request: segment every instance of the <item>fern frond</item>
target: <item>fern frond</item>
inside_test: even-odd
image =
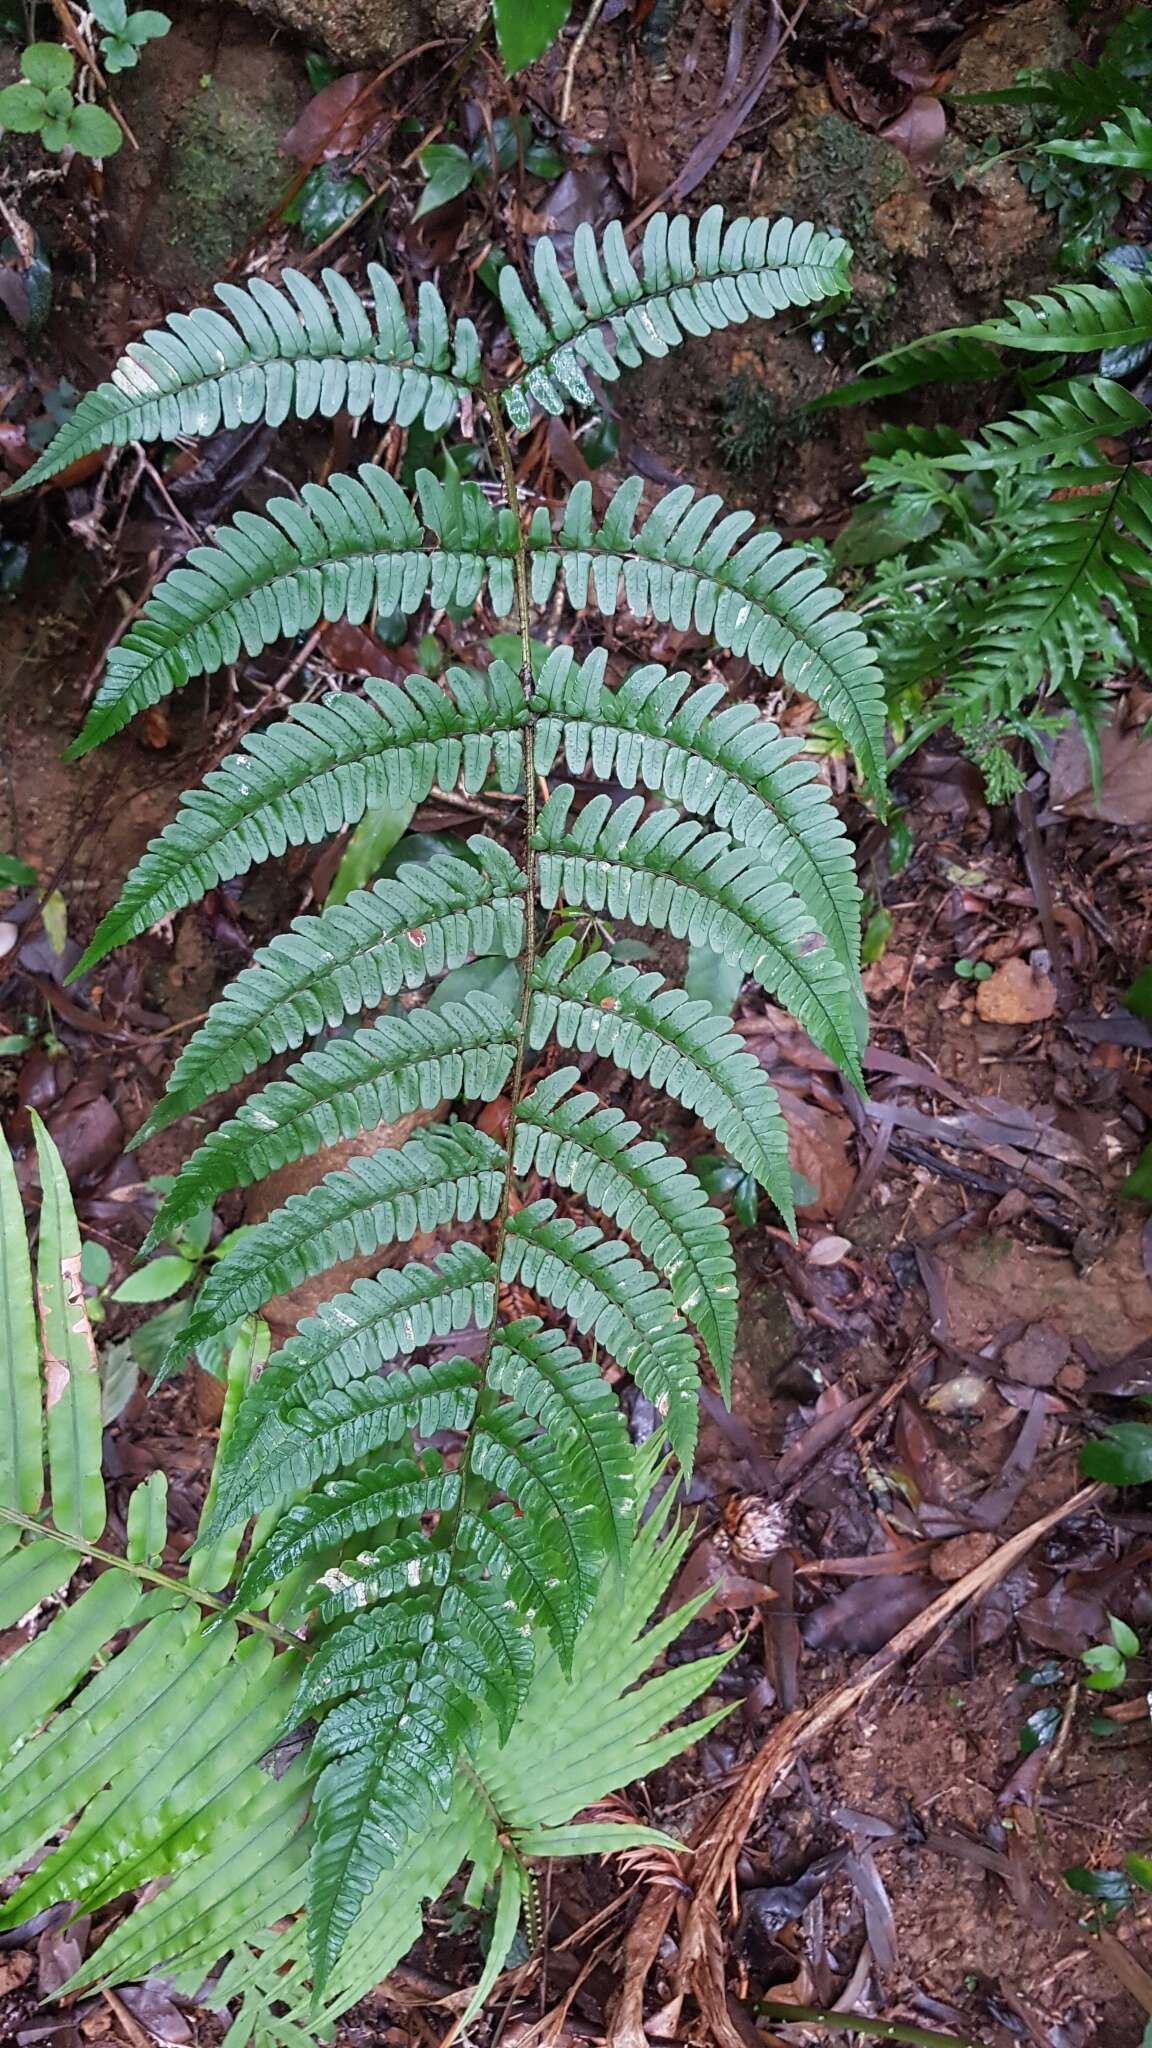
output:
[[[556,648],[544,663],[530,710],[536,715],[535,759],[538,772],[549,775],[561,748],[570,771],[578,775],[590,768],[598,779],[658,791],[689,812],[708,815],[788,879],[848,970],[853,972],[859,951],[860,900],[851,846],[813,762],[750,704],[731,704],[721,683],[694,690],[688,675],[651,664],[632,671],[615,691],[604,686],[605,652],[598,649],[577,666],[570,649]]]
[[[477,486],[418,473],[422,519],[390,476],[366,464],[358,474],[304,487],[302,501],[272,500],[264,517],[246,514],[217,532],[215,548],[198,548],[163,581],[109,657],[106,675],[71,757],[85,753],[176,687],[329,618],[361,622],[371,610],[413,612],[428,594],[433,605],[473,605],[485,584],[495,612],[513,611],[516,528],[507,509],[494,510]],[[878,796],[883,786],[884,699],[866,636],[808,549],[784,547],[779,536],[766,530],[744,540],[754,516],[746,511],[718,516],[722,501],[682,486],[667,493],[634,532],[642,485],[638,478],[621,484],[597,526],[587,483],[574,487],[557,532],[541,507],[527,531],[534,603],[546,603],[559,577],[577,609],[591,601],[608,614],[623,600],[635,615],[698,630],[815,699],[842,731]]]
[[[476,1320],[475,1309],[491,1309],[494,1273],[484,1256],[465,1246],[452,1248],[484,1263],[483,1279],[451,1273],[440,1259],[437,1270],[414,1265],[355,1284],[354,1293],[335,1296],[272,1361],[255,1387],[244,1427],[221,1458],[218,1496],[200,1539],[209,1543],[225,1531],[407,1434],[429,1439],[442,1431],[468,1429],[475,1411],[478,1376],[470,1362],[456,1357],[381,1374],[369,1347],[376,1340],[385,1359],[419,1348],[414,1340],[422,1325],[430,1335],[448,1335]],[[336,1318],[354,1312],[359,1360],[336,1341]],[[308,1333],[319,1327],[329,1333],[329,1343],[319,1355]],[[427,1281],[422,1293],[416,1287],[419,1274]]]
[[[786,1004],[811,1035],[861,1089],[855,1001],[849,978],[789,884],[723,833],[703,834],[700,824],[667,810],[644,815],[644,799],[633,798],[613,808],[610,797],[596,796],[573,821],[569,819],[573,790],[560,784],[539,816],[536,839],[541,900],[550,908],[560,902],[662,929],[723,954]]]
[[[322,289],[304,274],[285,268],[279,290],[262,278],[214,287],[230,318],[211,307],[173,315],[127,348],[108,381],[82,397],[72,417],[14,489],[26,492],[100,447],[213,432],[262,421],[275,426],[289,418],[331,417],[341,411],[407,427],[419,420],[434,434],[448,425],[479,380],[479,342],[473,323],[461,318],[452,332],[442,298],[430,281],[421,283],[415,341],[396,284],[379,265],[367,267],[374,301],[371,314],[346,279],[332,268],[321,272]]]
[[[186,794],[177,816],[150,845],[133,870],[115,907],[104,918],[77,971],[86,971],[113,949],[213,888],[296,845],[319,842],[358,823],[370,808],[420,804],[434,787],[476,794],[492,775],[497,789],[514,792],[523,776],[520,731],[528,715],[519,681],[503,663],[494,663],[485,675],[451,667],[440,685],[416,674],[399,683],[364,678],[365,699],[341,693],[316,704],[292,706],[283,725],[244,739],[242,750],[206,776],[203,787]]]
[[[596,952],[577,960],[572,941],[560,940],[538,958],[534,971],[528,1038],[539,1048],[554,1034],[561,1046],[600,1053],[637,1078],[646,1076],[704,1122],[727,1152],[764,1187],[790,1226],[794,1223],[786,1130],[775,1092],[761,1066],[725,1019],[680,989],[665,986],[658,974],[613,964],[606,954]]]
[[[622,1228],[665,1278],[677,1308],[699,1332],[727,1399],[736,1326],[736,1274],[724,1218],[708,1201],[698,1179],[658,1141],[640,1139],[640,1126],[615,1108],[604,1108],[591,1092],[569,1093],[579,1079],[578,1068],[562,1068],[540,1083],[519,1107],[514,1152],[516,1171],[531,1171],[572,1190]]]
[[[950,670],[947,695],[962,705],[966,699],[1012,711],[1044,683],[1072,698],[1089,658],[1107,631],[1106,612],[1124,632],[1139,632],[1139,592],[1148,577],[1152,548],[1152,485],[1138,468],[1098,464],[1048,472],[1051,492],[1017,562],[1011,566],[985,615]],[[1089,725],[1084,734],[1091,754],[1096,741]]]
[[[874,358],[854,381],[814,401],[813,409],[867,402],[873,398],[895,395],[927,383],[996,376],[1003,368],[998,349],[1012,349],[1041,354],[1084,354],[1129,347],[1152,336],[1152,286],[1146,279],[1116,270],[1111,288],[1085,283],[1060,286],[1029,301],[1008,301],[1009,314],[966,327],[941,330]]]
[[[999,354],[984,341],[972,338],[973,329],[952,329],[931,333],[888,351],[866,363],[858,375],[809,402],[807,410],[815,412],[851,406],[898,395],[931,384],[981,381],[1001,375],[1002,365]]]
[[[490,997],[470,991],[460,1001],[376,1021],[373,1025],[306,1054],[283,1077],[247,1099],[240,1111],[207,1138],[180,1171],[158,1212],[143,1250],[168,1239],[179,1225],[231,1188],[249,1185],[290,1162],[381,1124],[458,1099],[489,1101],[499,1095],[512,1069],[517,1037],[517,1020]]]
[[[218,1335],[280,1293],[348,1258],[364,1255],[455,1220],[490,1219],[496,1212],[503,1183],[503,1154],[496,1142],[471,1125],[430,1126],[398,1148],[385,1147],[325,1176],[315,1187],[292,1197],[266,1221],[252,1228],[212,1269],[173,1350],[177,1362],[209,1336]]]
[[[1103,120],[1100,134],[1078,139],[1061,138],[1041,145],[1042,153],[1068,158],[1094,167],[1110,167],[1132,170],[1152,177],[1152,119],[1136,107],[1121,109],[1118,121]]]
[[[1025,301],[1007,300],[1009,315],[983,322],[961,332],[997,345],[1035,353],[1088,353],[1126,347],[1152,336],[1152,282],[1141,276],[1116,269],[1110,287],[1084,283],[1063,285]]]
[[[588,407],[597,403],[588,372],[610,383],[648,357],[663,357],[687,335],[703,336],[754,317],[769,318],[790,307],[805,307],[848,291],[851,249],[841,239],[792,220],[737,217],[725,227],[723,208],[711,207],[693,225],[687,216],[656,214],[648,221],[637,272],[619,222],[611,221],[600,242],[586,222],[576,228],[572,254],[578,297],[565,280],[552,242],[544,236],[536,244],[533,264],[540,311],[532,304],[512,264],[500,273],[500,297],[526,368],[504,393],[504,407],[513,426],[525,430],[531,425],[531,397],[549,414],[560,415],[571,400]]]
[[[318,1976],[327,1976],[380,1874],[437,1806],[449,1809],[461,1749],[476,1730],[485,1701],[506,1741],[527,1692],[534,1660],[531,1639],[516,1611],[508,1613],[502,1588],[477,1576],[459,1575],[430,1599],[420,1594],[356,1617],[336,1632],[312,1660],[297,1704],[303,1712],[320,1701],[343,1699],[323,1719],[313,1749],[321,1769],[315,1792],[317,1831],[309,1921],[311,1951]]]
[[[1034,402],[983,428],[978,439],[963,443],[963,449],[931,458],[935,467],[962,471],[1010,469],[1046,459],[1063,460],[1098,441],[1103,436],[1115,437],[1147,427],[1152,412],[1121,384],[1107,378],[1078,379],[1036,394]]]
[[[699,1381],[696,1349],[671,1296],[621,1240],[607,1240],[594,1225],[578,1227],[569,1219],[557,1215],[552,1201],[536,1201],[509,1217],[501,1275],[505,1282],[516,1280],[569,1318],[581,1333],[592,1333],[615,1363],[630,1374],[665,1422],[673,1447],[686,1468],[691,1466],[697,1428],[696,1399]]]
[[[176,1062],[166,1092],[138,1135],[139,1143],[280,1053],[407,988],[411,989],[478,954],[518,955],[522,943],[524,875],[498,843],[478,836],[468,842],[479,865],[442,854],[425,864],[405,864],[396,875],[315,916],[295,918],[290,931],[256,952],[252,963],[231,983]]]

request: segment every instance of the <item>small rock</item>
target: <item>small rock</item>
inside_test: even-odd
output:
[[[976,1009],[981,1020],[987,1023],[1017,1026],[1040,1022],[1052,1016],[1056,1008],[1057,991],[1051,978],[1017,957],[1003,962],[988,979],[977,984]]]
[[[1030,1387],[1043,1388],[1051,1386],[1069,1358],[1069,1345],[1066,1339],[1048,1326],[1037,1324],[1029,1327],[1020,1338],[1005,1348],[1003,1362],[1012,1379]]]
[[[986,1560],[997,1549],[997,1537],[991,1532],[972,1531],[947,1540],[937,1547],[930,1560],[929,1569],[934,1578],[945,1584],[956,1582]]]

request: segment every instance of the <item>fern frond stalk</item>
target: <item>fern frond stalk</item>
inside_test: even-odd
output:
[[[231,1619],[241,1626],[268,1638],[282,1648],[299,1651],[304,1647],[300,1637],[277,1626],[262,1615],[236,1609],[212,1593],[194,1586],[187,1577],[179,1577],[131,1560],[72,1533],[63,1531],[0,1501],[0,1522],[38,1540],[46,1540],[60,1546],[74,1557],[127,1574],[139,1583],[163,1589],[212,1613],[229,1613]]]

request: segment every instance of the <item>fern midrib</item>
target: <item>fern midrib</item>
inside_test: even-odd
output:
[[[520,957],[521,985],[517,1016],[515,1061],[508,1088],[509,1104],[501,1195],[495,1221],[493,1307],[478,1368],[476,1407],[459,1464],[460,1487],[456,1505],[441,1516],[434,1540],[449,1556],[444,1580],[434,1595],[436,1620],[428,1650],[435,1653],[440,1616],[446,1599],[465,1561],[460,1539],[467,1512],[473,1508],[474,1451],[484,1420],[484,1399],[501,1317],[500,1276],[515,1187],[514,1155],[519,1103],[522,1095],[536,955],[536,857],[535,853],[536,791],[534,760],[535,720],[529,709],[522,737],[525,802],[523,869],[527,880],[524,937]],[[527,550],[510,448],[499,414],[498,399],[486,375],[481,386],[500,461],[505,494],[516,521],[517,540],[513,560],[521,656],[520,682],[528,706],[535,688],[532,670]],[[419,1684],[423,1658],[419,1658],[407,1692]]]
[[[299,354],[291,355],[282,350],[270,352],[258,351],[244,341],[246,352],[243,362],[227,365],[219,371],[207,371],[168,390],[159,388],[147,395],[123,391],[112,376],[107,382],[126,402],[125,417],[134,409],[141,411],[165,400],[176,400],[203,387],[219,387],[230,377],[242,376],[245,371],[253,368],[263,374],[273,365],[285,364],[295,373],[299,364],[316,365],[323,370],[333,363],[348,364],[366,363],[403,374],[414,372],[449,385],[462,395],[470,394],[474,388],[448,370],[433,369],[418,360],[419,352],[414,342],[408,359],[378,354],[379,337],[374,337],[365,345],[338,350],[329,349],[321,356],[308,350],[306,333],[302,333]],[[151,377],[155,374],[149,366],[134,359],[143,373]],[[138,345],[150,346],[145,334],[138,338]]]

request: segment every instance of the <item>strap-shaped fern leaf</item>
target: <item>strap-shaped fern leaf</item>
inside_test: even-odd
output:
[[[537,241],[533,266],[540,310],[534,307],[512,265],[500,272],[500,297],[526,369],[503,395],[509,419],[517,429],[531,425],[531,397],[548,413],[559,415],[571,400],[588,407],[597,403],[588,372],[610,383],[648,357],[663,357],[687,335],[703,336],[754,317],[769,318],[790,307],[806,307],[847,291],[850,250],[842,239],[789,219],[737,218],[725,225],[721,206],[706,210],[693,229],[686,216],[654,215],[647,225],[637,272],[618,221],[610,223],[599,244],[587,222],[576,227],[572,258],[578,297],[565,280],[553,245],[546,236]]]
[[[499,1095],[512,1069],[517,1039],[516,1019],[491,998],[471,991],[459,1002],[381,1020],[370,1027],[305,1055],[286,1075],[247,1099],[240,1112],[208,1137],[182,1169],[157,1214],[145,1250],[169,1237],[177,1226],[228,1189],[261,1179],[281,1166],[362,1131],[459,1097],[487,1102]]]
[[[187,794],[178,815],[150,845],[130,876],[116,906],[102,922],[78,970],[84,971],[126,940],[258,862],[282,856],[289,846],[320,841],[358,823],[369,809],[421,803],[433,787],[476,794],[493,775],[497,789],[515,791],[523,772],[520,730],[528,715],[519,681],[503,663],[494,663],[485,674],[450,668],[441,686],[415,674],[401,684],[365,678],[366,699],[347,694],[330,696],[318,705],[296,705],[279,728],[247,737],[241,751],[206,776],[203,787]]]
[[[305,485],[301,500],[272,500],[266,517],[247,514],[217,531],[216,547],[192,549],[187,566],[171,571],[109,657],[106,676],[72,755],[83,754],[175,688],[327,618],[362,621],[372,610],[413,612],[428,594],[434,606],[472,606],[486,583],[490,604],[500,615],[513,611],[517,526],[471,483],[442,483],[426,470],[417,476],[422,517],[387,474],[365,464],[356,477],[335,476],[327,486]],[[597,526],[587,483],[574,487],[557,532],[542,507],[527,530],[534,603],[546,603],[560,577],[572,603],[614,613],[622,598],[632,613],[700,631],[816,700],[843,732],[877,794],[883,783],[884,699],[868,643],[856,615],[845,609],[810,549],[785,547],[774,532],[746,536],[754,523],[751,512],[722,513],[721,499],[678,486],[635,528],[642,487],[638,478],[621,484]]]
[[[379,265],[369,265],[372,313],[345,278],[332,268],[321,272],[322,289],[302,273],[285,269],[280,290],[261,278],[214,288],[231,318],[210,307],[170,315],[163,327],[130,344],[108,381],[86,395],[48,449],[19,481],[18,490],[33,488],[100,447],[188,435],[199,436],[263,420],[274,426],[289,418],[331,417],[341,410],[408,427],[420,419],[431,433],[446,428],[480,377],[479,343],[472,321],[461,319],[452,333],[441,295],[430,282],[421,283],[415,341],[395,282]]]
[[[1044,153],[1072,159],[1090,166],[1133,170],[1147,176],[1152,175],[1152,119],[1137,108],[1129,107],[1121,110],[1117,121],[1103,120],[1099,135],[1075,139],[1063,138],[1041,144]]]
[[[496,1142],[472,1126],[430,1126],[399,1148],[384,1148],[324,1177],[314,1188],[292,1197],[265,1222],[249,1231],[212,1270],[181,1333],[173,1362],[181,1362],[188,1348],[220,1334],[278,1294],[340,1262],[454,1221],[486,1220],[496,1213],[502,1186],[504,1155]]]
[[[644,800],[635,797],[614,808],[608,796],[596,797],[570,822],[572,788],[560,785],[540,815],[535,841],[539,854],[539,886],[542,899],[549,908],[560,902],[662,929],[723,954],[785,1003],[815,1039],[861,1088],[855,1002],[849,978],[790,885],[723,833],[704,834],[699,823],[667,810],[644,815]]]
[[[213,1008],[176,1063],[164,1097],[142,1129],[142,1140],[273,1057],[406,987],[412,989],[479,952],[516,956],[522,944],[524,875],[498,843],[478,836],[469,843],[480,865],[440,855],[425,865],[404,865],[396,878],[353,893],[345,904],[293,921],[291,932],[262,947]]]
[[[698,1179],[658,1141],[640,1139],[640,1126],[615,1108],[602,1108],[595,1093],[570,1094],[580,1070],[564,1067],[539,1084],[520,1106],[513,1162],[520,1173],[534,1168],[545,1179],[571,1189],[618,1224],[667,1279],[674,1304],[700,1334],[727,1396],[736,1322],[736,1274],[727,1229],[719,1212],[708,1202]]]
[[[615,691],[604,686],[605,653],[598,649],[577,666],[569,649],[560,648],[545,661],[531,707],[537,718],[535,748],[536,770],[548,775],[562,747],[569,770],[658,791],[689,812],[708,815],[790,881],[849,972],[859,953],[860,900],[851,847],[813,762],[800,756],[798,743],[785,737],[750,704],[729,704],[716,716],[711,715],[727,698],[722,684],[693,689],[689,675],[652,664],[633,671]]]
[[[696,1439],[698,1370],[695,1347],[671,1296],[621,1240],[607,1240],[594,1225],[578,1227],[568,1218],[558,1216],[552,1201],[538,1201],[513,1214],[508,1220],[501,1276],[505,1281],[517,1280],[569,1318],[581,1333],[591,1333],[620,1367],[631,1374],[665,1421],[677,1457],[690,1467]]]

